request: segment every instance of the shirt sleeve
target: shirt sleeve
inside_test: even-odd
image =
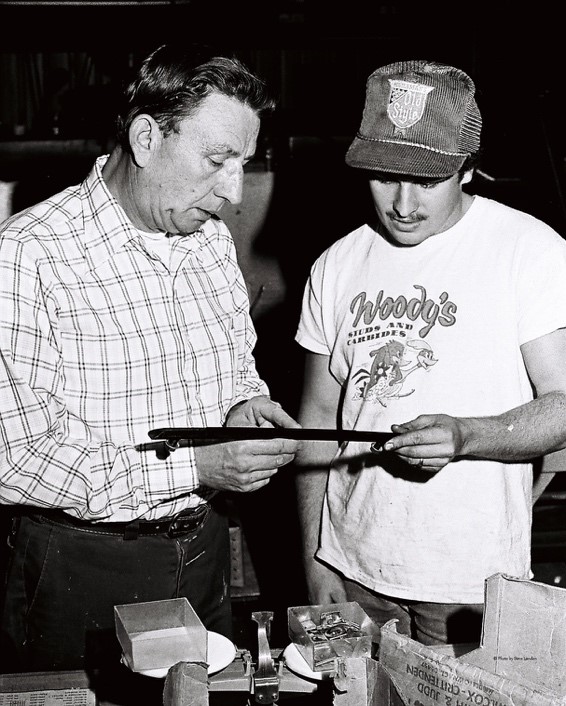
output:
[[[303,347],[313,352],[329,356],[331,351],[325,332],[325,318],[323,306],[324,294],[324,282],[329,280],[325,276],[328,257],[328,250],[315,262],[312,268],[304,290],[300,317],[295,340]]]
[[[238,356],[236,376],[235,393],[231,406],[259,395],[269,395],[269,390],[267,385],[258,374],[253,353],[257,340],[257,336],[253,322],[250,315],[250,307],[249,298],[244,278],[237,262],[237,257],[235,247],[226,225],[221,224],[227,237],[227,262],[226,271],[233,297],[235,315],[234,322],[234,330],[238,345]]]
[[[2,403],[0,418],[0,503],[21,504],[44,508],[60,508],[76,516],[91,520],[130,521],[151,510],[158,517],[160,504],[178,497],[179,509],[187,505],[186,495],[199,487],[193,449],[181,449],[166,460],[157,459],[154,451],[141,451],[129,441],[122,443],[101,442],[94,439],[85,424],[82,438],[72,437],[68,433],[70,413],[65,402],[65,370],[53,328],[56,317],[54,299],[42,286],[37,259],[26,254],[26,245],[5,235],[0,242],[0,396]],[[170,501],[167,514],[172,514]]]
[[[539,228],[541,233],[534,232],[524,241],[525,245],[518,262],[518,331],[521,344],[535,339],[566,326],[566,243],[558,234],[541,224]]]

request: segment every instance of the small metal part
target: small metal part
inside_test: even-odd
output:
[[[156,449],[156,454],[157,458],[161,460],[165,460],[175,451],[180,447],[181,441],[177,439],[165,439],[161,444],[161,446]]]
[[[326,640],[333,640],[345,638],[357,637],[361,636],[360,627],[358,623],[344,619],[339,611],[329,611],[320,614],[320,621],[317,625],[312,619],[304,619],[301,624],[313,642],[322,642]]]
[[[323,633],[326,638],[330,640],[341,638],[347,636],[348,630],[346,626],[342,625],[335,625],[324,629]]]
[[[269,644],[270,628],[270,624],[273,617],[273,611],[260,611],[252,613],[252,619],[258,623],[258,653],[257,668],[253,675],[255,702],[261,704],[270,704],[277,703],[279,695],[279,676],[272,657]]]

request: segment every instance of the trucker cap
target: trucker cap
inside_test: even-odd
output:
[[[475,100],[475,85],[471,78],[460,69],[426,60],[407,60],[386,65],[373,72],[367,80],[365,104],[360,128],[346,154],[346,163],[353,167],[427,178],[447,177],[457,172],[469,155],[478,151],[480,146],[481,116]]]

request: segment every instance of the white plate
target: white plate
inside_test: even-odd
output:
[[[283,653],[283,657],[286,665],[289,669],[299,675],[310,679],[319,681],[328,678],[331,673],[329,672],[325,672],[313,671],[303,656],[299,651],[294,643],[290,643],[285,649]]]
[[[236,653],[236,647],[229,639],[222,635],[212,631],[208,631],[208,676],[220,671],[226,667],[234,660]],[[147,676],[162,678],[166,676],[170,667],[164,667],[150,670],[144,670],[137,673]]]

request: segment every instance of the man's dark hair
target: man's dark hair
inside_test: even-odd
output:
[[[479,166],[481,155],[481,150],[478,151],[467,156],[465,160],[458,172],[461,179],[467,171],[474,170]]]
[[[125,90],[123,108],[119,114],[117,122],[117,139],[125,150],[130,151],[128,132],[133,120],[140,114],[149,114],[154,118],[165,136],[176,130],[180,121],[194,113],[205,98],[215,92],[234,98],[248,106],[259,115],[274,110],[275,102],[268,92],[265,82],[253,73],[240,61],[234,57],[214,56],[204,59],[202,53],[170,45],[162,45],[144,59],[137,73]]]
[[[454,174],[443,177],[434,178],[432,177],[421,177],[403,174],[396,172],[389,172],[378,170],[367,170],[358,169],[363,180],[367,180],[378,179],[384,181],[398,181],[411,182],[419,184],[441,183],[452,178]],[[481,157],[481,150],[468,155],[457,173],[460,181],[468,171],[474,171],[478,168]]]

